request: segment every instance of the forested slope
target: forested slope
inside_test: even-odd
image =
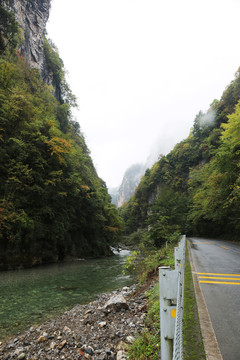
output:
[[[123,205],[121,212],[126,224],[126,232],[139,241],[144,241],[159,246],[169,239],[171,234],[178,232],[197,235],[216,236],[229,236],[240,239],[238,235],[240,211],[240,179],[239,175],[240,155],[240,74],[238,70],[234,79],[226,89],[220,100],[214,100],[205,114],[200,111],[196,117],[188,138],[177,144],[171,152],[165,156],[161,156],[151,169],[147,170],[131,199]]]
[[[23,264],[28,265],[63,259],[67,256],[97,256],[109,253],[109,245],[118,238],[121,221],[107,191],[105,184],[98,176],[93,165],[88,149],[78,123],[72,119],[71,108],[77,103],[66,82],[63,64],[55,47],[46,39],[44,46],[47,69],[51,77],[54,88],[44,83],[37,69],[30,68],[17,48],[17,44],[22,41],[21,33],[12,13],[0,5],[0,137],[0,267],[6,268]]]

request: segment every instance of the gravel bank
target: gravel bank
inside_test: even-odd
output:
[[[87,359],[94,360],[125,360],[126,356],[125,347],[127,343],[131,343],[144,326],[144,322],[146,307],[146,303],[145,288],[141,289],[136,292],[136,285],[112,292],[108,294],[102,294],[94,301],[85,305],[78,305],[57,318],[46,322],[38,327],[32,327],[25,333],[0,343],[0,359],[8,360],[12,359],[27,360]]]

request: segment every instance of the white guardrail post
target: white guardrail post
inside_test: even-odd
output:
[[[182,327],[183,311],[184,289],[184,278],[185,256],[185,248],[186,236],[183,235],[179,244],[175,249],[175,270],[170,269],[170,267],[159,267],[160,303],[160,318],[161,340],[161,360],[183,360],[182,339]]]

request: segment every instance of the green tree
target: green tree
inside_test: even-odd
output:
[[[0,5],[0,54],[4,52],[7,48],[11,47],[12,48],[16,48],[18,41],[18,31],[19,31],[17,22],[16,22],[14,14],[13,14],[7,10],[5,4],[6,6],[7,1],[6,0],[2,0],[1,4]]]
[[[13,52],[7,56],[0,54],[0,193],[0,267],[7,263],[15,265],[34,262],[43,262],[61,260],[67,255],[76,256],[97,256],[111,253],[109,245],[117,241],[121,235],[122,224],[116,208],[110,203],[110,197],[107,192],[106,186],[97,174],[78,123],[72,120],[71,107],[74,103],[74,98],[66,84],[63,65],[55,49],[51,51],[49,46],[51,72],[55,73],[55,78],[58,83],[61,94],[60,99],[56,99],[50,86],[44,84],[37,70],[29,68],[24,59]]]

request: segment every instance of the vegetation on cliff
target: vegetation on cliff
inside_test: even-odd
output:
[[[218,236],[236,236],[239,228],[239,220],[240,179],[239,175],[240,153],[240,71],[237,71],[234,79],[226,89],[220,100],[214,100],[206,113],[199,112],[195,118],[193,127],[188,138],[177,144],[171,152],[165,156],[161,156],[151,169],[146,170],[145,174],[131,199],[123,205],[121,212],[126,224],[126,233],[131,234],[130,238],[134,242],[151,243],[157,247],[161,247],[169,238],[171,233],[184,233],[197,235]]]
[[[166,265],[173,267],[173,251],[180,234],[230,237],[239,241],[240,181],[239,173],[240,159],[240,69],[235,75],[234,79],[224,92],[220,100],[214,100],[206,113],[199,112],[194,121],[193,127],[188,138],[177,144],[171,152],[165,156],[161,156],[151,169],[147,169],[141,181],[130,200],[124,204],[120,210],[125,223],[126,242],[141,251],[133,251],[126,264],[126,269],[130,271],[138,271],[140,282],[147,284],[149,280],[157,276],[157,270],[159,266]],[[205,355],[201,335],[189,261],[187,252],[185,270],[185,283],[183,333],[184,355],[187,359],[205,359]],[[158,282],[148,294],[149,299],[147,307],[146,326],[143,332],[129,348],[129,359],[158,359],[160,344]]]
[[[2,0],[1,4],[0,5],[0,54],[4,52],[7,48],[15,48],[18,42],[19,36],[19,30],[17,22],[16,22],[14,14],[13,14],[6,9],[6,6],[7,0]]]
[[[72,119],[71,108],[77,103],[66,82],[63,64],[55,47],[46,38],[44,48],[48,70],[52,76],[54,88],[43,83],[38,70],[29,68],[25,60],[16,49],[16,43],[10,39],[16,39],[18,32],[12,14],[1,7],[0,11],[4,13],[6,21],[1,18],[0,67],[0,180],[0,263],[3,267],[7,264],[39,263],[61,259],[68,255],[79,256],[97,256],[109,253],[109,245],[118,239],[121,226],[121,221],[107,191],[105,184],[98,176],[93,165],[88,149],[78,123]],[[56,100],[56,92],[60,101]]]

